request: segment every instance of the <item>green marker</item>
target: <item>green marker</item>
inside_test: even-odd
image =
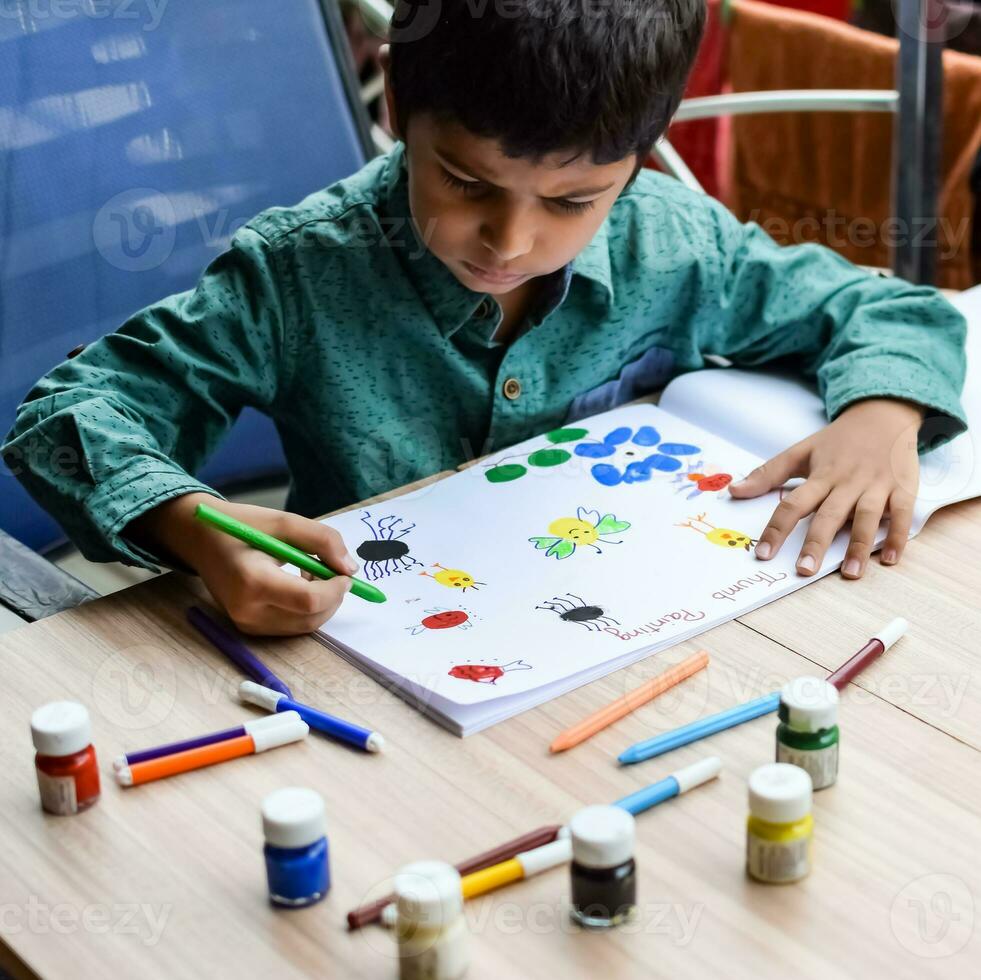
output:
[[[276,538],[204,504],[198,504],[194,515],[201,520],[263,552],[324,579],[332,578],[339,574],[306,553]],[[353,576],[351,593],[367,601],[379,603],[387,601],[385,594],[372,585]]]

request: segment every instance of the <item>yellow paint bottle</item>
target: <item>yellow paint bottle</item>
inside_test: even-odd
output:
[[[813,830],[811,777],[804,769],[785,763],[771,763],[755,769],[749,780],[749,816],[747,822],[746,866],[748,874],[756,880],[767,883],[787,883],[799,880],[809,873],[811,862],[810,850]]]

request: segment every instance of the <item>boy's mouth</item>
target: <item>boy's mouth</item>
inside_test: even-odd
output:
[[[528,277],[526,274],[514,273],[503,273],[499,271],[488,270],[467,261],[463,260],[462,264],[471,275],[478,279],[497,285],[512,285]]]

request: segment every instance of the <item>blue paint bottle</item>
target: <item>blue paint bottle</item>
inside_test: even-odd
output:
[[[261,805],[265,843],[264,852],[270,900],[273,904],[286,907],[301,907],[313,904],[325,896],[330,887],[329,860],[324,803],[319,794],[307,788],[284,788],[267,795]]]

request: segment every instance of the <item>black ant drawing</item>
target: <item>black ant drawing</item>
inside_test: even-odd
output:
[[[579,623],[591,631],[601,631],[604,627],[612,625],[621,625],[618,621],[607,615],[602,607],[588,604],[580,597],[571,593],[566,593],[566,598],[556,596],[535,608],[555,612],[563,622]]]
[[[360,519],[372,533],[372,539],[363,541],[356,550],[357,555],[364,561],[364,571],[367,578],[374,581],[395,573],[398,573],[423,564],[409,554],[409,546],[401,539],[414,528],[415,524],[403,525],[402,519],[394,515],[379,518],[373,525],[371,513],[366,511]]]

